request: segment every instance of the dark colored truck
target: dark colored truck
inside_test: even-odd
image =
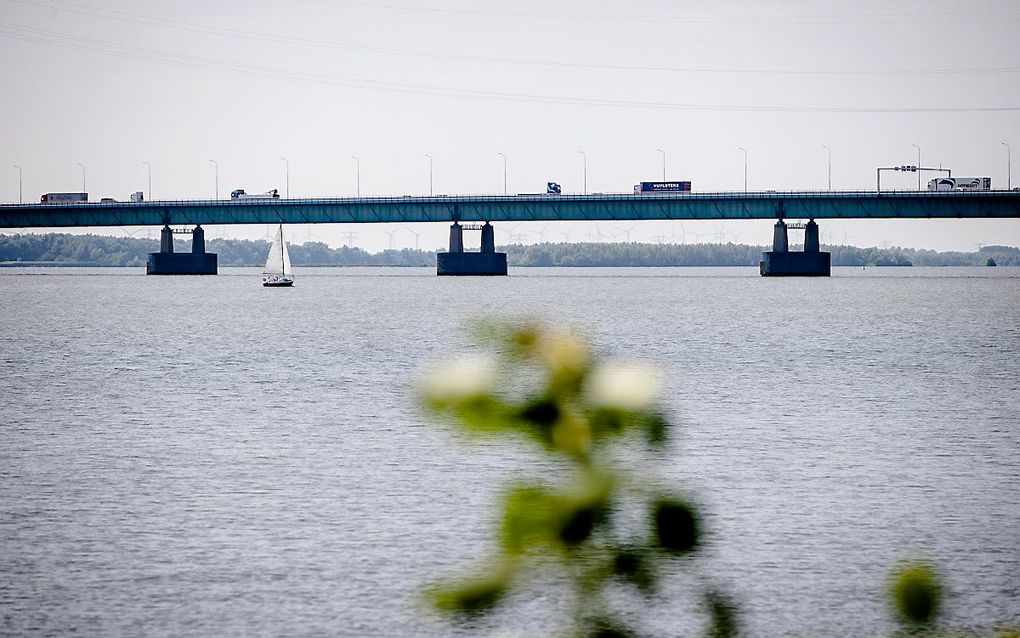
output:
[[[686,193],[691,192],[691,181],[663,181],[661,182],[641,182],[634,186],[634,194],[638,195],[660,193]]]

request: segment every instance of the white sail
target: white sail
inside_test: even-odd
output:
[[[284,274],[292,277],[293,275],[292,267],[287,244],[282,237],[282,224],[280,227],[280,235],[282,248],[283,268]]]
[[[288,250],[283,236],[282,223],[278,229],[268,256],[264,270],[264,274],[279,275],[292,274],[291,264]]]

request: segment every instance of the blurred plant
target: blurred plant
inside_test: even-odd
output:
[[[638,635],[635,629],[612,610],[611,587],[629,589],[651,603],[670,560],[696,556],[702,541],[702,523],[697,508],[682,496],[650,483],[648,456],[665,445],[671,424],[655,401],[663,380],[656,368],[637,361],[600,360],[587,342],[576,334],[529,325],[506,326],[481,324],[477,336],[494,354],[462,356],[440,365],[422,380],[418,395],[429,412],[475,436],[515,435],[539,447],[568,469],[553,480],[521,482],[508,488],[498,525],[499,550],[476,576],[431,587],[427,597],[434,608],[453,617],[468,618],[490,612],[515,590],[526,589],[528,576],[551,564],[564,576],[560,580],[571,588],[575,603],[568,620],[568,636],[609,638]],[[888,596],[903,636],[994,636],[998,638],[1020,638],[1017,627],[999,627],[990,633],[941,632],[937,627],[944,589],[932,564],[918,559],[902,562],[889,573]],[[695,579],[708,618],[704,634],[712,638],[728,638],[739,634],[739,610],[731,598]],[[614,462],[622,447],[636,443],[645,458],[627,457],[626,468],[640,468],[641,477]],[[620,512],[635,505],[643,512],[640,529],[629,527]]]
[[[934,624],[940,611],[942,588],[934,568],[927,562],[920,560],[904,561],[892,570],[889,588],[890,598],[899,621],[909,627],[916,628],[930,627]]]
[[[897,636],[929,636],[933,638],[977,638],[983,636],[991,636],[995,638],[1020,638],[1020,628],[1005,625],[982,629],[938,628],[938,622],[942,608],[943,590],[942,579],[934,565],[926,559],[913,558],[900,561],[891,571],[888,580],[889,601],[900,627]]]
[[[699,511],[684,497],[650,485],[643,478],[650,470],[648,463],[640,464],[642,479],[613,463],[613,451],[626,443],[636,444],[647,452],[664,445],[670,423],[655,401],[663,379],[656,368],[640,362],[600,361],[586,341],[574,333],[530,326],[484,326],[478,331],[481,340],[494,349],[495,356],[464,356],[439,366],[420,383],[420,399],[432,413],[477,435],[517,434],[559,460],[568,468],[558,482],[528,481],[512,486],[506,494],[500,519],[499,550],[480,576],[432,587],[427,596],[434,608],[456,617],[488,613],[514,589],[526,588],[525,577],[535,568],[554,564],[571,588],[575,602],[567,630],[575,636],[633,636],[636,631],[612,612],[606,589],[617,586],[631,589],[648,600],[654,595],[666,560],[696,554],[703,534]],[[702,596],[709,616],[708,635],[721,638],[737,634],[737,609],[727,596],[703,587]],[[618,514],[624,501],[643,509],[643,528],[629,530]]]

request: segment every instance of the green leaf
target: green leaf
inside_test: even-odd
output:
[[[636,547],[622,547],[617,549],[613,556],[611,568],[613,575],[620,579],[633,585],[640,591],[646,595],[654,592],[656,577],[653,559],[644,548]]]
[[[520,554],[530,549],[543,546],[556,551],[569,550],[588,540],[597,526],[606,520],[608,512],[608,501],[613,485],[611,478],[603,475],[587,474],[584,483],[577,489],[567,492],[557,493],[535,486],[518,487],[507,496],[501,532],[504,549],[512,554]]]
[[[653,413],[646,416],[644,420],[644,426],[648,444],[656,448],[664,446],[668,439],[669,430],[671,423],[667,420],[665,416],[659,413]]]
[[[676,553],[687,553],[696,548],[700,539],[700,520],[694,508],[688,502],[678,499],[661,499],[652,504],[652,523],[659,546],[668,551]]]
[[[636,638],[636,633],[618,621],[608,616],[600,616],[590,622],[590,627],[587,628],[583,635],[587,638]]]
[[[941,586],[934,570],[928,563],[915,561],[902,564],[894,570],[890,591],[894,608],[902,621],[914,625],[924,625],[932,623],[938,615],[941,602]]]
[[[560,417],[561,411],[556,402],[550,399],[543,398],[532,402],[524,406],[520,413],[520,418],[529,421],[544,430],[548,430]]]
[[[558,510],[561,506],[559,499],[545,489],[538,487],[520,487],[511,492],[506,500],[501,533],[504,549],[512,554],[519,554],[535,546],[555,544],[556,521],[559,517]]]
[[[488,612],[500,602],[511,584],[512,571],[504,566],[481,577],[467,580],[451,587],[438,587],[432,590],[429,594],[432,604],[437,610],[446,613],[460,615],[475,615]]]
[[[579,507],[571,511],[566,512],[559,527],[558,534],[560,540],[567,546],[576,546],[589,538],[596,524],[599,514],[597,505]]]
[[[592,413],[591,420],[594,433],[598,436],[616,435],[623,431],[627,426],[630,419],[628,414],[622,411],[610,408],[599,408]]]
[[[710,638],[732,638],[738,634],[739,627],[738,622],[738,612],[737,608],[730,598],[718,591],[708,591],[704,596],[709,609],[710,617],[710,624],[706,635]]]

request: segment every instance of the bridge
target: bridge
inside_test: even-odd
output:
[[[428,196],[236,200],[208,200],[0,205],[0,228],[52,228],[117,226],[240,224],[395,223],[472,221],[481,222],[656,220],[822,219],[943,218],[1020,218],[1020,191],[933,192],[923,191],[756,192],[554,195],[458,196]]]
[[[216,272],[215,255],[205,253],[203,225],[255,224],[384,223],[452,222],[449,252],[437,255],[438,274],[481,275],[506,274],[506,254],[495,252],[492,222],[658,220],[726,220],[777,219],[772,250],[763,254],[762,275],[829,275],[829,254],[819,251],[817,219],[891,219],[1020,218],[1020,190],[994,191],[829,191],[612,194],[559,195],[525,194],[494,196],[429,196],[116,202],[0,205],[0,228],[50,228],[163,225],[160,253],[150,253],[149,274],[208,274]],[[785,219],[806,219],[804,251],[789,251]],[[171,225],[194,225],[191,254],[174,253]],[[463,230],[482,230],[481,251],[477,253],[463,251]],[[462,226],[460,222],[484,222],[479,226]]]

